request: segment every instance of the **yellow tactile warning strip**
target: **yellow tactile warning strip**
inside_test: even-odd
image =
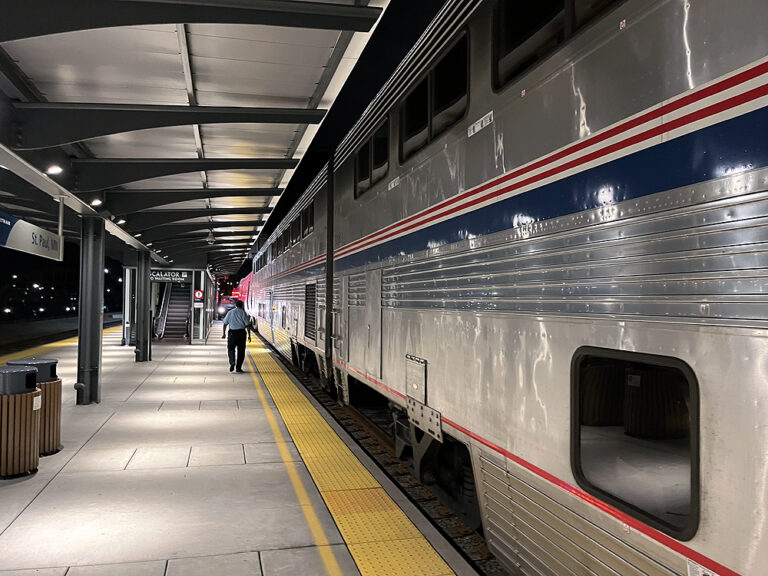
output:
[[[0,364],[6,364],[8,361],[35,356],[40,357],[47,355],[52,351],[59,347],[66,346],[77,342],[79,337],[75,336],[66,339],[53,342],[1,356],[0,357]],[[117,330],[121,330],[121,326],[116,326],[104,330],[103,333],[106,334]]]
[[[258,341],[248,350],[280,413],[291,436],[321,494],[363,576],[439,576],[454,575],[450,568],[403,512],[337,435],[262,344]]]

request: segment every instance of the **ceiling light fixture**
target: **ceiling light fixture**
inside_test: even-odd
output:
[[[62,173],[64,169],[60,166],[55,164],[50,166],[46,169],[46,173],[49,175],[58,175]]]
[[[122,225],[126,223],[126,220],[121,218],[122,219],[119,219],[117,223],[118,225]]]
[[[135,236],[133,237],[138,238],[142,236],[142,233],[138,233],[133,235]]]
[[[94,206],[98,207],[98,206],[102,205],[103,201],[101,199],[97,198],[96,198],[91,201],[91,205]]]
[[[209,245],[213,245],[214,244],[216,240],[214,236],[212,231],[209,231],[209,233],[206,239],[206,241]]]

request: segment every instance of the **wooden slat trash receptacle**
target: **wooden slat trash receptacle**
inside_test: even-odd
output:
[[[36,473],[39,462],[39,443],[41,392],[36,386],[36,369],[28,366],[0,366],[0,479],[12,478]]]
[[[54,454],[61,450],[61,420],[62,398],[62,381],[57,375],[57,366],[58,360],[54,359],[30,357],[7,362],[8,366],[30,366],[37,369],[37,387],[41,389],[42,395],[42,404],[40,418],[40,456],[46,456]]]

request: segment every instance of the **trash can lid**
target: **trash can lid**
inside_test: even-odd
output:
[[[45,358],[29,357],[20,359],[12,360],[7,362],[8,366],[26,366],[36,368],[37,372],[36,382],[48,382],[57,378],[56,368],[58,361],[57,359]]]

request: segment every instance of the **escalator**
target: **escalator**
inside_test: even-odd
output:
[[[163,302],[157,322],[156,334],[159,338],[167,340],[172,339],[184,339],[187,335],[187,324],[190,311],[191,300],[190,295],[190,285],[174,282],[166,284],[163,296]]]

